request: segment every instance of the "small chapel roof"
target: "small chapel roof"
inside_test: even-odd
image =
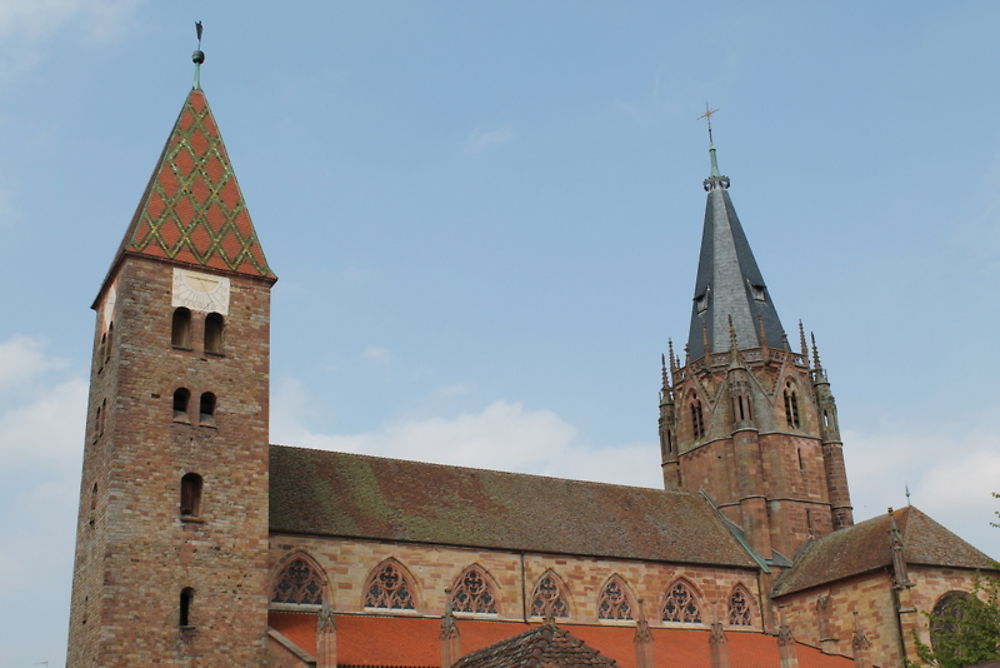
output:
[[[807,544],[795,559],[792,567],[779,578],[772,593],[773,598],[889,566],[892,562],[890,539],[891,521],[894,517],[903,542],[903,557],[906,564],[971,569],[995,569],[995,561],[956,535],[915,507],[909,506],[870,519],[832,533]]]
[[[270,531],[281,533],[299,533],[538,552],[730,566],[755,569],[756,564],[730,533],[716,514],[701,498],[687,493],[408,461],[363,455],[271,445],[270,454]]]
[[[620,668],[619,664],[573,636],[567,631],[552,624],[543,624],[504,640],[466,655],[454,664],[454,668],[514,668],[537,667],[555,668],[559,667],[578,668],[589,666],[604,666],[610,668]]]
[[[277,280],[266,260],[220,132],[203,90],[196,85],[188,94],[159,158],[112,264],[109,278],[124,255],[146,256],[196,268]]]

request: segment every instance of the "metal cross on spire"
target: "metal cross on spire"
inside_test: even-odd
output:
[[[712,135],[711,117],[720,110],[718,108],[712,110],[707,101],[705,107],[705,113],[698,117],[698,120],[705,119],[707,124],[710,144],[714,143]]]

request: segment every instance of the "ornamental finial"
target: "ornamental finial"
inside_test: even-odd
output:
[[[201,48],[201,44],[203,32],[203,26],[201,21],[196,21],[195,24],[198,47],[192,54],[192,60],[195,65],[195,70],[194,89],[200,89],[200,68],[205,60],[205,55]]]
[[[720,110],[718,108],[711,109],[706,101],[705,112],[697,119],[706,119],[710,143],[709,148],[711,168],[710,177],[721,177],[717,162],[716,151],[712,132],[711,117]]]

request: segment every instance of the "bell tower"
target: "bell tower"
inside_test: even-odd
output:
[[[819,364],[818,353],[811,364],[800,324],[801,350],[793,352],[729,195],[730,179],[720,173],[710,127],[710,175],[704,182],[707,202],[688,342],[683,363],[669,347],[669,365],[663,364],[659,427],[665,488],[707,493],[720,510],[744,531],[750,546],[765,559],[792,558],[804,541],[853,523],[835,404],[825,370]]]
[[[196,84],[189,92],[93,306],[97,314],[81,487],[69,637],[68,666],[216,665],[265,666],[267,655],[268,419],[270,290],[276,279],[266,261],[216,122],[196,76],[205,54],[195,51]]]

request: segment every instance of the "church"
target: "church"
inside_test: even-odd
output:
[[[658,419],[660,451],[648,455],[662,467],[663,489],[649,489],[307,449],[269,443],[270,292],[278,279],[265,256],[207,98],[196,76],[94,302],[96,317],[75,555],[68,666],[207,666],[370,667],[577,666],[757,668],[895,667],[916,658],[914,636],[934,640],[922,611],[945,610],[954,598],[969,595],[977,572],[996,568],[990,558],[912,506],[855,523],[834,395],[817,347],[800,327],[789,339],[758,266],[710,142],[704,226],[686,347],[664,354]]]

